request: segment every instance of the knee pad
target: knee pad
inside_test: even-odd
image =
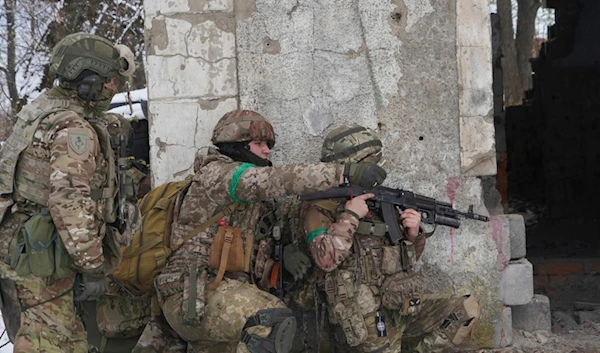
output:
[[[262,309],[247,320],[242,332],[241,342],[243,342],[251,353],[289,353],[291,350],[296,330],[296,321],[291,309],[283,308]],[[265,326],[271,326],[272,330],[268,337],[264,338],[254,334],[247,334],[247,328],[260,325]]]
[[[466,295],[461,307],[460,306],[451,314],[445,319],[441,325],[441,328],[453,344],[457,345],[463,342],[471,333],[480,315],[480,306],[478,300],[472,295]]]

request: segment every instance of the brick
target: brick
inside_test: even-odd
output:
[[[507,306],[503,307],[501,316],[499,322],[497,322],[494,330],[494,347],[497,348],[507,347],[512,345],[513,339],[513,323],[511,307]]]
[[[534,293],[533,288],[533,265],[526,259],[521,259],[519,260],[511,260],[504,270],[502,282],[502,292],[505,305],[523,305],[529,303],[533,297]]]
[[[600,274],[600,261],[596,260],[586,260],[583,262],[584,268],[584,273],[587,274],[591,274],[595,275],[596,274]]]
[[[512,306],[512,317],[513,327],[530,332],[541,330],[550,331],[551,329],[551,314],[549,298],[543,295],[536,294],[528,304],[516,306]]]
[[[558,289],[566,287],[570,287],[575,284],[582,282],[584,278],[584,274],[579,274],[577,275],[549,275],[548,277],[549,281],[549,285],[551,288]]]
[[[580,274],[584,274],[584,267],[582,263],[568,262],[558,262],[556,263],[546,263],[545,268],[546,274],[551,275],[561,275]]]

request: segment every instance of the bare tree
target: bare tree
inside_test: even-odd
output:
[[[513,3],[509,0],[497,0],[497,12],[500,18],[502,50],[503,57],[502,61],[505,101],[505,106],[520,105],[524,96],[524,92],[531,88],[531,67],[529,61],[531,57],[536,31],[535,26],[536,15],[541,5],[541,0],[517,0],[517,28],[515,36],[513,24]]]
[[[84,3],[77,0],[52,1],[48,0],[3,0],[0,6],[0,108],[8,117],[13,116],[32,98],[52,86],[55,77],[49,70],[49,55],[52,48],[66,35],[77,32],[84,32],[97,34],[113,42],[128,45],[134,52],[138,66],[134,76],[130,83],[132,88],[140,88],[146,86],[143,67],[143,20],[144,16],[142,0],[89,0]]]

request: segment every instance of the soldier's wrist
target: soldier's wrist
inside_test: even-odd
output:
[[[355,212],[348,209],[346,209],[341,213],[345,213],[354,217],[355,219],[356,217],[356,220],[360,221],[361,217],[356,213]]]

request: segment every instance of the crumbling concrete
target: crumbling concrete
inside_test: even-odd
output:
[[[404,188],[448,202],[463,210],[473,204],[475,212],[486,214],[479,176],[496,174],[492,111],[490,26],[487,0],[469,0],[450,2],[439,0],[170,0],[146,0],[147,69],[151,128],[151,158],[154,185],[190,174],[194,153],[209,143],[210,129],[224,112],[236,108],[255,109],[270,118],[274,124],[278,140],[273,157],[275,164],[317,160],[323,137],[330,129],[344,123],[359,123],[378,130],[383,142],[388,174],[386,185]],[[501,344],[494,332],[507,331],[499,327],[503,321],[502,274],[510,256],[507,242],[496,243],[493,234],[493,224],[464,220],[459,230],[439,226],[423,254],[423,263],[440,275],[451,278],[451,284],[435,289],[457,294],[473,293],[478,297],[484,310],[473,337],[467,344],[480,347],[491,347]]]

